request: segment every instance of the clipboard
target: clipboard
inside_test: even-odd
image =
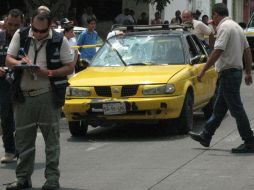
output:
[[[32,71],[37,70],[39,69],[39,66],[30,64],[19,64],[21,65],[16,65],[12,68],[19,70],[34,70]]]

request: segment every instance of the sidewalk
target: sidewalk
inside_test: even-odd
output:
[[[184,190],[182,189],[191,190],[254,190],[254,153],[244,154],[232,154],[231,149],[240,145],[242,141],[236,128],[234,119],[230,116],[224,119],[221,127],[225,129],[219,128],[212,140],[210,148],[204,148],[199,143],[194,141],[194,143],[189,140],[192,145],[192,151],[201,151],[194,158],[180,167],[153,186],[148,189],[151,190]],[[254,121],[252,118],[251,123],[252,130],[254,128]]]

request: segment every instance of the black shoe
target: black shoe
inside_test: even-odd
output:
[[[232,153],[254,153],[254,144],[244,144],[246,143],[240,145],[236,148],[234,148],[230,151],[232,151]]]
[[[207,147],[211,146],[210,145],[211,139],[212,138],[207,136],[209,135],[205,135],[202,131],[200,134],[195,133],[190,131],[189,134],[192,139],[199,142],[202,146]]]
[[[55,185],[51,185],[46,183],[42,186],[42,190],[58,190],[60,188],[59,184]]]
[[[15,182],[9,185],[7,185],[6,190],[18,190],[30,188],[32,187],[31,183],[27,182],[29,181],[23,181],[25,182],[20,183],[22,182]]]

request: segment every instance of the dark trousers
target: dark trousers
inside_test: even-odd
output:
[[[7,81],[2,78],[0,78],[0,107],[1,121],[2,133],[3,133],[2,137],[3,143],[5,150],[6,153],[15,153],[15,146],[14,133],[15,129],[14,118],[13,107],[12,102],[10,85]]]
[[[240,88],[242,80],[242,70],[234,69],[228,69],[221,72],[218,81],[218,93],[215,101],[213,114],[207,122],[204,128],[204,132],[205,132],[211,136],[215,133],[216,130],[220,125],[224,117],[228,110],[230,111],[231,115],[235,118],[238,130],[241,137],[244,142],[249,143],[254,143],[253,131],[251,129],[249,121],[241,100],[240,92]]]

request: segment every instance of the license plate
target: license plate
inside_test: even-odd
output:
[[[103,104],[103,109],[104,115],[113,115],[122,114],[126,113],[126,107],[125,103],[106,103],[108,104]]]

